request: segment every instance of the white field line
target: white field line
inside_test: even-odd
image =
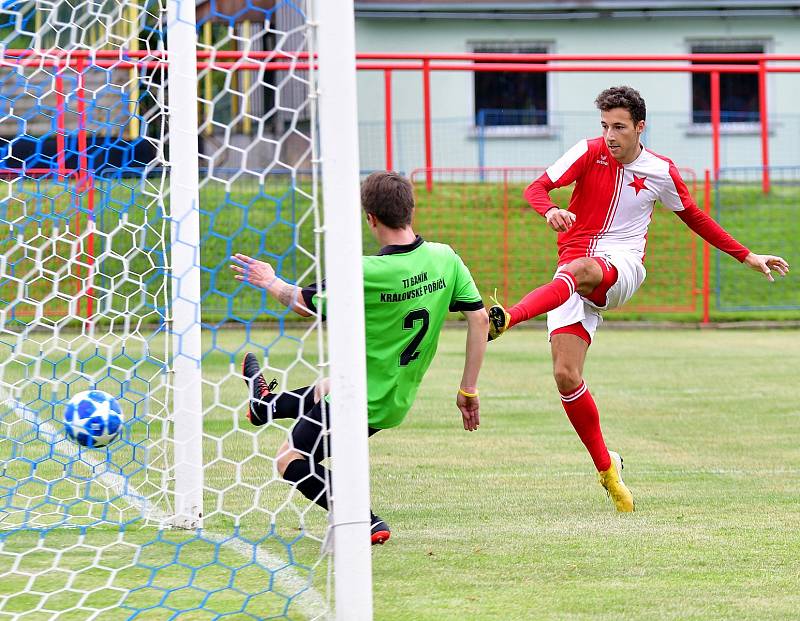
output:
[[[59,454],[77,458],[91,467],[96,477],[96,482],[106,489],[111,491],[131,506],[139,510],[145,520],[158,522],[162,528],[169,523],[169,516],[150,503],[146,498],[130,494],[126,478],[109,470],[108,462],[97,458],[90,454],[88,449],[81,451],[79,445],[69,440],[63,432],[53,423],[46,421],[40,421],[36,412],[27,408],[14,399],[4,399],[3,404],[9,407],[18,418],[29,423],[37,430],[37,434],[43,441],[48,442]]]
[[[139,510],[144,519],[158,523],[160,528],[171,525],[171,516],[152,505],[143,497],[129,494],[125,477],[108,470],[108,462],[92,456],[87,450],[81,451],[78,445],[68,439],[52,422],[40,421],[36,413],[13,399],[8,398],[0,402],[10,408],[18,418],[27,422],[37,429],[40,437],[49,442],[63,454],[73,457],[80,455],[79,459],[92,467],[95,473],[95,482],[112,491],[131,506]],[[313,620],[326,620],[330,618],[330,609],[323,596],[311,585],[311,576],[304,578],[286,564],[286,560],[274,555],[263,549],[257,549],[241,540],[199,529],[198,536],[205,540],[219,544],[238,553],[244,558],[253,560],[271,571],[281,568],[275,580],[283,592],[300,594],[294,597],[294,606],[301,612]]]
[[[679,467],[649,468],[637,468],[629,466],[624,469],[625,474],[649,476],[669,475],[682,476],[773,476],[800,475],[800,468],[788,468],[784,467],[770,468],[716,468],[712,467],[704,468]],[[489,472],[470,474],[471,479],[525,478],[530,479],[551,478],[555,477],[572,478],[577,477],[596,478],[596,474],[591,469],[575,470],[549,470],[541,469],[534,470],[526,470],[515,472]],[[457,473],[439,473],[433,478],[440,479],[462,479],[464,475]]]

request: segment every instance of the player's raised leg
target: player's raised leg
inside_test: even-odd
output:
[[[614,502],[616,509],[621,512],[629,512],[634,510],[633,499],[609,453],[601,430],[597,406],[583,379],[583,368],[589,345],[589,337],[578,323],[559,332],[551,334],[551,349],[553,360],[553,373],[560,394],[563,407],[570,421],[590,455],[598,472],[600,481]]]
[[[289,391],[275,392],[278,383],[275,377],[268,384],[261,371],[261,366],[255,354],[247,352],[242,363],[242,375],[250,396],[248,403],[247,418],[254,426],[260,426],[277,419],[296,418],[313,407],[314,403],[320,399],[316,387],[308,386]]]
[[[603,272],[595,259],[587,257],[573,260],[557,272],[552,281],[533,290],[514,305],[507,309],[498,304],[493,305],[488,311],[490,320],[489,333],[489,340],[494,340],[507,330],[517,324],[523,322],[561,306],[565,302],[576,292],[582,295],[589,295],[603,280]]]

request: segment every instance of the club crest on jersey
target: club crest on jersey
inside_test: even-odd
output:
[[[638,197],[639,192],[643,190],[647,190],[651,189],[645,185],[646,176],[639,177],[638,178],[634,172],[633,177],[633,181],[627,185],[634,188],[636,194]]]

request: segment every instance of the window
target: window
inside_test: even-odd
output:
[[[720,118],[722,123],[757,123],[760,117],[758,79],[757,73],[749,74],[732,74],[720,73]],[[711,122],[711,97],[710,74],[704,73],[694,73],[692,77],[692,116],[694,124],[707,124]],[[691,44],[691,53],[731,54],[736,53],[764,53],[765,47],[764,42],[752,41],[710,41]],[[703,62],[695,62],[692,64],[710,64]]]
[[[480,127],[517,126],[548,126],[548,82],[546,73],[494,72],[474,72],[475,125]],[[475,53],[549,53],[547,44],[515,43],[480,43],[472,45]]]

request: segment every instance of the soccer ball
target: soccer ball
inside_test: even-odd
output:
[[[65,429],[67,436],[82,446],[90,448],[98,448],[106,446],[112,442],[119,436],[122,426],[122,413],[119,404],[112,396],[105,392],[97,390],[82,391],[75,395],[68,401],[64,416]]]

